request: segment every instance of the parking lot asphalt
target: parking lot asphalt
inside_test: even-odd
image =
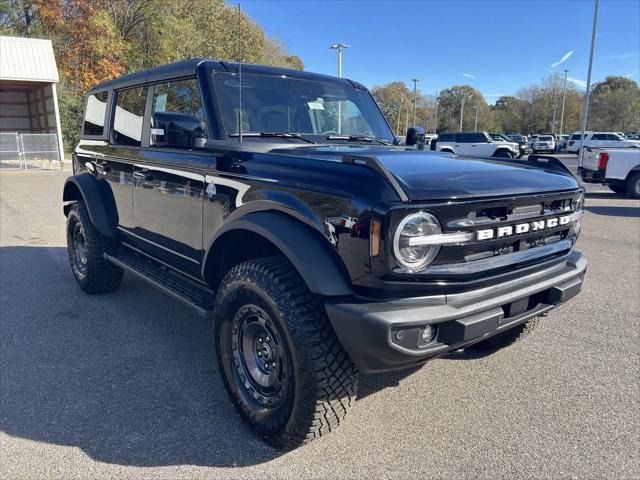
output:
[[[356,405],[338,430],[300,449],[282,454],[255,437],[235,414],[216,369],[210,324],[168,297],[127,274],[118,292],[102,296],[85,296],[75,284],[68,265],[60,192],[66,173],[35,171],[0,171],[0,476],[4,479],[58,479],[325,478],[640,478],[640,333],[640,202],[612,194],[603,186],[589,186],[582,235],[578,245],[591,261],[583,294],[542,320],[535,332],[520,343],[486,357],[458,354],[434,360],[417,371],[363,377]]]

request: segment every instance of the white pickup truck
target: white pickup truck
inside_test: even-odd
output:
[[[579,170],[583,181],[590,183],[600,183],[608,185],[610,189],[616,193],[629,195],[634,198],[640,198],[640,148],[610,148],[604,149],[592,148],[586,150],[582,165]]]

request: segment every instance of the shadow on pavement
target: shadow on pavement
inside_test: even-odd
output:
[[[597,215],[612,216],[632,218],[640,218],[640,208],[636,207],[616,206],[585,206],[586,210]]]
[[[66,263],[66,249],[41,247],[2,247],[0,251],[0,302],[2,306],[0,368],[2,381],[0,430],[10,435],[61,445],[79,447],[94,459],[114,464],[144,466],[187,464],[215,466],[246,466],[268,461],[282,454],[264,443],[247,429],[232,407],[218,373],[213,348],[211,325],[164,295],[127,276],[117,293],[90,297],[79,290]]]
[[[587,191],[584,196],[588,199],[596,199],[605,200],[609,199],[614,200],[622,200],[630,198],[622,194],[618,194],[611,192],[589,192]]]
[[[109,295],[89,296],[79,290],[69,270],[66,249],[58,247],[7,247],[0,248],[0,335],[3,344],[0,350],[1,404],[0,429],[10,435],[53,444],[78,447],[94,459],[107,463],[135,466],[193,465],[227,467],[254,465],[274,459],[283,453],[269,446],[251,432],[234,411],[217,370],[212,337],[212,325],[170,298],[128,275],[118,291]],[[364,377],[360,398],[397,383],[412,371]]]

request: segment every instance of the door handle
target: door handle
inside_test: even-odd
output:
[[[133,175],[134,177],[146,182],[153,181],[154,177],[153,173],[147,170],[141,170],[139,171],[135,171]]]

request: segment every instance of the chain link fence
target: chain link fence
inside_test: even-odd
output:
[[[20,141],[19,134],[15,133],[0,133],[0,163],[4,167],[18,167],[22,168],[23,164],[20,146]]]
[[[62,163],[58,147],[58,139],[56,134],[36,134],[0,133],[0,166],[3,168],[18,168],[22,169],[35,168],[62,168]]]

